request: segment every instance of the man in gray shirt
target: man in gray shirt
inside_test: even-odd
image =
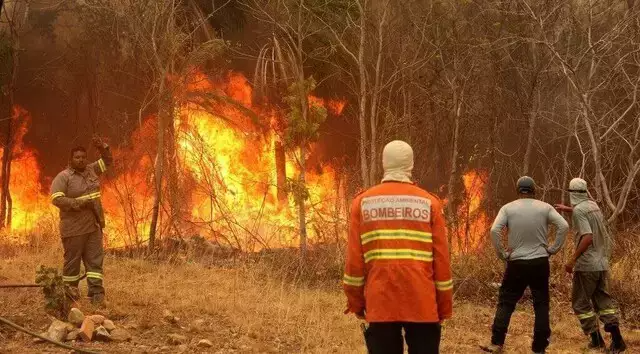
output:
[[[491,229],[491,238],[499,258],[508,262],[500,290],[497,309],[492,329],[491,345],[480,347],[485,351],[493,353],[501,353],[505,340],[511,316],[525,290],[528,286],[532,292],[535,317],[534,336],[531,350],[535,353],[544,353],[548,345],[551,332],[549,322],[549,281],[550,271],[548,256],[558,252],[563,246],[568,230],[568,224],[550,204],[535,199],[535,183],[532,178],[525,176],[519,179],[517,183],[519,199],[507,204],[500,209]],[[556,237],[553,246],[548,247],[548,224],[556,225]],[[504,228],[508,229],[508,247],[506,251],[502,245],[501,235]]]
[[[572,213],[572,223],[576,232],[575,239],[575,253],[565,267],[567,272],[573,274],[572,306],[581,324],[584,333],[590,336],[589,348],[605,348],[605,344],[599,329],[597,317],[603,322],[605,331],[611,333],[612,343],[609,353],[620,353],[626,350],[626,345],[620,333],[619,322],[613,300],[608,292],[608,281],[609,261],[612,245],[611,235],[606,225],[603,214],[597,204],[588,197],[586,180],[575,178],[569,184],[570,199],[572,207],[561,205],[555,205],[558,210]]]

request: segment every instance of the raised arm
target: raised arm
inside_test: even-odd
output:
[[[104,173],[111,167],[113,162],[113,158],[112,153],[109,146],[100,138],[94,136],[93,141],[94,146],[98,149],[100,155],[100,159],[90,164],[90,168],[93,168],[96,174],[100,175]]]

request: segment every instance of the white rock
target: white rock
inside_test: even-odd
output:
[[[116,327],[112,320],[105,319],[102,325],[102,326],[110,332],[117,328]]]
[[[67,323],[58,320],[54,320],[54,321],[50,326],[47,331],[47,338],[60,342],[67,338],[66,337],[68,332],[68,328]]]
[[[69,322],[78,327],[81,325],[84,320],[85,316],[82,311],[77,308],[72,308],[69,313],[68,316],[68,322]]]
[[[209,340],[205,339],[203,339],[198,342],[197,346],[203,348],[208,348],[213,347],[213,343]]]

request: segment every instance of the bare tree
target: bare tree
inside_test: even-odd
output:
[[[11,226],[12,214],[12,201],[10,189],[11,169],[11,163],[13,159],[14,139],[14,116],[15,94],[15,89],[18,78],[19,62],[21,48],[20,43],[20,38],[29,13],[29,1],[12,1],[10,11],[4,10],[4,21],[2,19],[2,13],[0,13],[0,23],[4,22],[8,29],[8,51],[11,55],[7,55],[6,61],[9,65],[9,73],[7,82],[2,89],[2,105],[10,112],[7,118],[2,117],[5,124],[5,138],[3,146],[2,165],[2,169],[0,173],[2,180],[0,191],[0,228]],[[0,10],[9,4],[0,3]]]
[[[181,78],[188,77],[196,66],[217,55],[224,44],[218,40],[202,40],[198,38],[199,30],[206,25],[207,18],[202,18],[201,13],[194,13],[189,3],[182,0],[164,0],[160,1],[150,0],[135,1],[123,0],[87,1],[87,6],[90,11],[100,11],[109,15],[119,24],[118,28],[123,57],[138,62],[146,74],[147,86],[149,91],[146,96],[149,101],[140,103],[142,108],[153,102],[157,108],[157,141],[154,168],[154,177],[155,193],[149,233],[149,248],[154,249],[163,196],[164,182],[167,160],[171,169],[177,168],[175,153],[175,137],[171,134],[176,109],[179,105]],[[171,213],[179,209],[176,193],[175,171],[170,176]],[[171,215],[169,223],[174,224],[176,215]]]

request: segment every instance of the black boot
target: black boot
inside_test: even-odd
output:
[[[604,329],[611,334],[612,338],[612,343],[610,349],[610,353],[612,354],[616,354],[624,352],[626,349],[626,344],[623,339],[620,330],[618,326],[611,326],[610,328]]]
[[[591,333],[590,336],[590,342],[588,346],[589,349],[602,349],[606,348],[606,346],[603,338],[599,330],[596,331]]]

